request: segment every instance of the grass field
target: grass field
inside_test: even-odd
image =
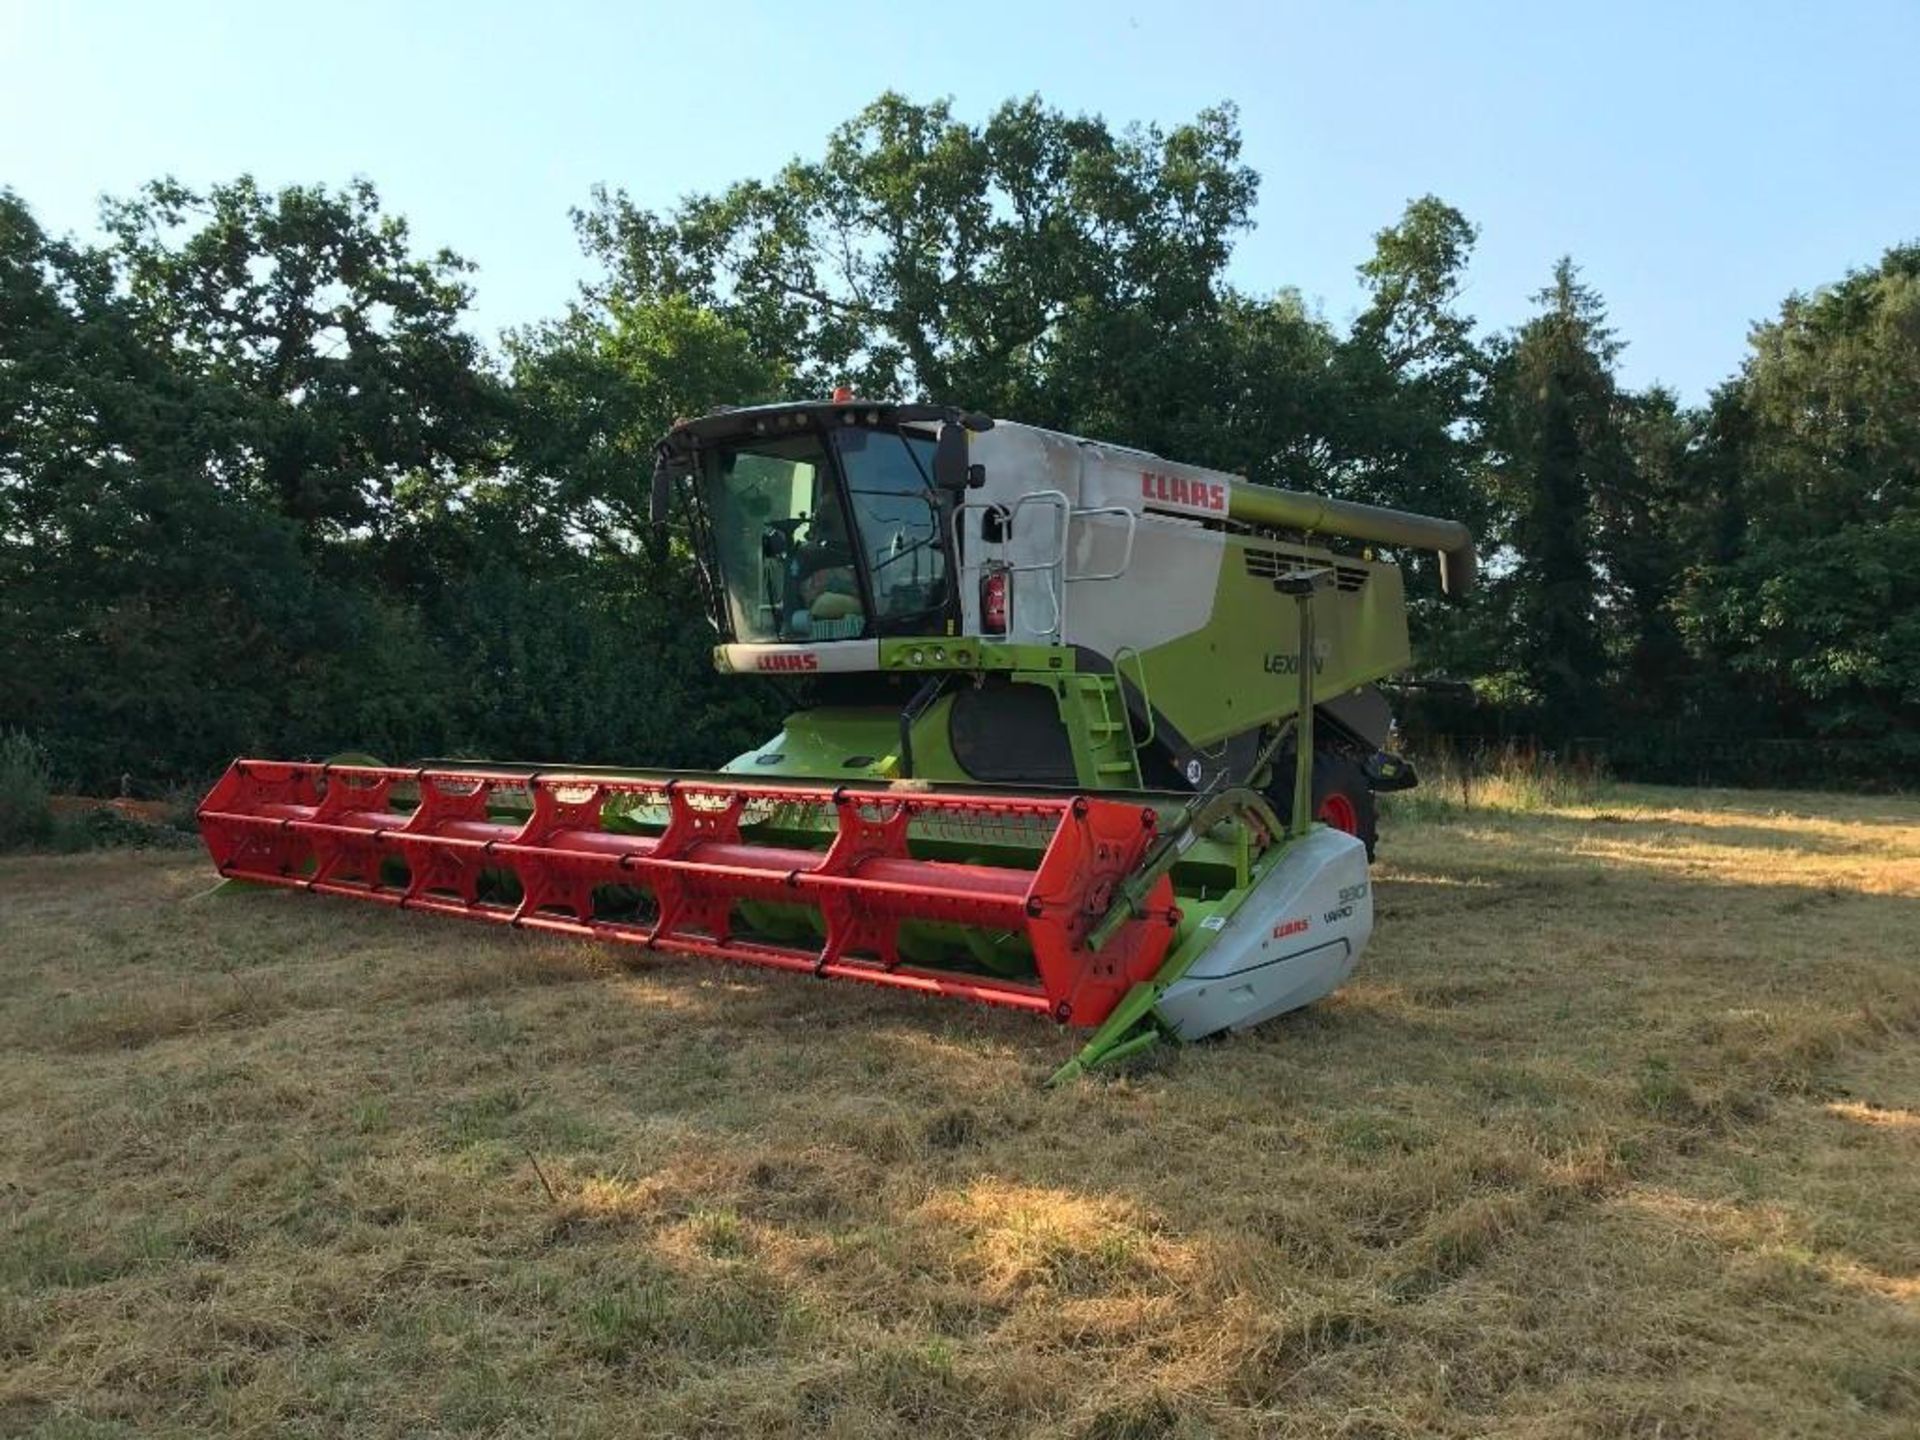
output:
[[[1419,806],[1387,821],[1375,949],[1336,999],[1261,1030],[1049,1093],[1037,1088],[1074,1039],[1031,1019],[682,961],[632,956],[280,893],[219,893],[196,851],[109,853],[0,860],[0,1434],[54,1437],[161,1433],[966,1436],[1912,1436],[1920,1432],[1920,801],[1618,789],[1545,810]]]

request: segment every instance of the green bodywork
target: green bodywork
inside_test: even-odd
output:
[[[1401,572],[1396,565],[1234,537],[1229,538],[1208,625],[1157,647],[1120,652],[1110,663],[1061,646],[1004,644],[942,635],[885,638],[878,642],[878,672],[907,677],[947,674],[962,685],[988,677],[1041,688],[1052,695],[1072,753],[1078,786],[1100,790],[1133,790],[1143,783],[1137,755],[1171,733],[1200,748],[1285,722],[1297,712],[1299,681],[1291,602],[1274,591],[1272,563],[1301,568],[1332,567],[1338,582],[1315,599],[1314,692],[1321,697],[1337,696],[1407,668],[1409,652]],[[781,735],[726,768],[733,771],[818,778],[904,778],[899,710],[841,707],[791,715]],[[940,783],[970,784],[947,739],[951,699],[942,695],[911,723],[912,778]],[[724,647],[716,647],[716,663],[725,668]]]
[[[1116,677],[1078,672],[1073,653],[1063,648],[1039,646],[979,647],[957,646],[945,636],[887,640],[880,647],[882,670],[895,673],[951,673],[961,682],[993,672],[1012,683],[1037,686],[1054,699],[1073,755],[1077,786],[1088,789],[1137,790],[1141,783],[1135,736]],[[822,707],[790,714],[778,736],[724,767],[730,773],[829,779],[908,779],[904,752],[911,746],[911,779],[960,785],[974,783],[954,753],[948,733],[953,695],[942,694],[909,722],[904,744],[900,709],[877,706]]]
[[[1255,727],[1277,723],[1295,713],[1298,697],[1297,658],[1292,602],[1275,592],[1273,562],[1289,568],[1332,567],[1340,583],[1315,598],[1314,691],[1321,697],[1335,696],[1408,668],[1410,657],[1402,576],[1396,565],[1231,535],[1220,567],[1210,621],[1201,629],[1154,648],[1118,657],[1120,671],[1149,696],[1152,707],[1194,746],[1211,745]]]

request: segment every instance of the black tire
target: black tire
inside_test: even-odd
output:
[[[1374,859],[1377,841],[1377,810],[1374,794],[1359,764],[1344,756],[1327,752],[1316,752],[1313,763],[1312,785],[1314,817],[1363,841],[1370,862]],[[1293,794],[1293,757],[1284,753],[1275,765],[1268,792],[1278,814],[1290,822]]]

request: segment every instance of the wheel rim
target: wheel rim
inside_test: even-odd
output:
[[[1358,820],[1356,809],[1350,797],[1343,793],[1335,792],[1323,797],[1316,817],[1321,823],[1350,835],[1357,834]]]

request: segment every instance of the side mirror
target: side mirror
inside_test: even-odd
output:
[[[967,433],[964,425],[950,421],[942,424],[938,433],[933,468],[934,485],[940,490],[958,493],[977,483],[973,473],[981,468],[969,465]]]
[[[653,471],[649,509],[650,524],[656,529],[664,527],[668,520],[673,479],[678,469],[664,444],[656,452],[656,463]]]

